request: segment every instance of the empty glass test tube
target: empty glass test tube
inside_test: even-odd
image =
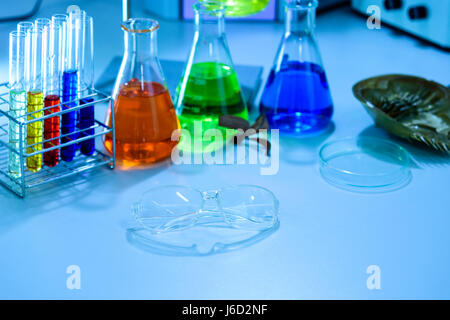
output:
[[[59,26],[58,36],[59,40],[59,51],[57,60],[58,62],[58,69],[60,73],[59,75],[60,83],[59,88],[60,86],[60,97],[62,97],[63,89],[63,73],[65,69],[66,65],[67,49],[67,31],[68,15],[64,14],[54,14],[51,20],[53,25]]]
[[[31,85],[31,69],[30,65],[31,61],[31,45],[32,41],[31,36],[31,32],[34,28],[34,23],[29,21],[22,21],[17,24],[17,31],[25,33],[25,37],[24,60],[24,80],[25,90],[28,91]]]

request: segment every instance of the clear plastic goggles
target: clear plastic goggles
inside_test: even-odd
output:
[[[143,193],[139,201],[134,204],[132,209],[134,217],[141,226],[152,233],[161,233],[184,230],[195,226],[216,227],[225,227],[253,231],[262,231],[274,228],[278,225],[279,202],[272,192],[262,187],[250,185],[241,185],[214,190],[202,191],[190,187],[175,185],[154,188]]]

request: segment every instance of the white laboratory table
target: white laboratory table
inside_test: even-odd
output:
[[[450,58],[448,54],[384,27],[380,30],[367,30],[365,20],[346,8],[319,16],[317,34],[335,105],[334,130],[320,136],[296,140],[281,139],[279,173],[272,176],[261,176],[257,165],[177,166],[166,163],[149,169],[132,171],[102,169],[32,194],[21,200],[5,189],[0,187],[0,298],[53,299],[109,299],[333,299],[450,298],[450,211],[448,199],[450,183],[450,160],[394,139],[409,150],[415,160],[411,184],[395,192],[375,194],[354,193],[338,189],[326,183],[318,173],[317,150],[324,141],[345,137],[362,135],[390,137],[381,130],[374,127],[371,119],[352,95],[351,88],[357,81],[375,75],[390,73],[404,73],[425,77],[445,84],[449,83]],[[280,227],[274,234],[251,246],[227,253],[203,257],[167,256],[144,250],[127,241],[126,229],[131,220],[130,206],[143,190],[159,185],[180,184],[204,188],[249,182],[271,189],[280,201]],[[246,23],[230,23],[227,29],[230,46],[235,62],[241,64],[263,65],[267,75],[284,26],[278,24]],[[122,36],[117,22],[120,16],[118,4],[85,1],[85,10],[93,12],[96,23],[97,67],[102,70],[113,56],[121,52]],[[189,49],[192,33],[192,23],[162,22],[159,40],[161,58],[183,60]],[[81,272],[81,290],[69,290],[66,285],[67,267],[78,265]],[[367,267],[377,265],[381,272],[381,289],[372,291],[367,288]],[[117,13],[117,20],[102,16],[101,6],[108,6]],[[59,8],[56,2],[39,11],[42,16]],[[8,23],[2,25],[2,42],[6,39]],[[7,52],[3,52],[1,71],[5,70]]]

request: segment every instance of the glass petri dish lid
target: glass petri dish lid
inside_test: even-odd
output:
[[[407,185],[410,181],[412,177],[411,170],[411,158],[408,152],[400,146],[390,141],[382,139],[369,137],[358,137],[332,141],[322,146],[319,152],[320,164],[320,171],[323,178],[329,183],[337,187],[351,191],[371,193],[394,191]]]

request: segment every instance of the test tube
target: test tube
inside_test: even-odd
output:
[[[18,23],[17,27],[17,31],[25,33],[25,37],[24,60],[24,73],[25,71],[24,80],[25,90],[30,90],[31,78],[30,74],[31,70],[30,66],[31,58],[31,33],[29,33],[33,30],[34,26],[33,22],[27,21],[23,21]]]
[[[62,31],[60,25],[52,23],[49,29],[46,45],[48,48],[48,53],[47,58],[43,72],[45,98],[44,99],[44,114],[49,115],[60,111],[60,63],[61,43]],[[55,116],[44,120],[44,148],[46,149],[60,145],[59,144],[60,116]],[[55,149],[44,153],[44,164],[50,167],[56,166],[59,162],[59,149]]]
[[[81,40],[81,26],[80,11],[70,11],[67,27],[67,49],[66,66],[63,73],[63,103],[63,109],[70,109],[76,107],[78,104],[78,87],[79,75],[78,70],[80,62],[81,52],[80,48]],[[77,111],[70,111],[62,115],[61,130],[62,135],[61,142],[64,143],[68,143],[77,139],[76,127],[77,115]],[[61,159],[67,162],[72,161],[75,155],[76,149],[76,144],[71,144],[71,145],[61,148]]]
[[[33,120],[43,116],[43,86],[42,67],[46,59],[46,46],[42,46],[47,36],[47,27],[41,28],[35,26],[31,33],[32,42],[31,47],[31,61],[30,65],[31,69],[31,85],[27,97],[27,120]],[[43,125],[42,121],[35,121],[27,125],[27,152],[28,154],[43,150],[42,149],[43,131]],[[27,157],[27,167],[29,171],[34,172],[41,170],[42,166],[42,154],[37,154],[32,156]]]
[[[59,44],[58,65],[58,69],[60,73],[59,77],[60,79],[60,96],[62,96],[63,84],[62,85],[63,73],[66,67],[67,45],[67,30],[68,16],[64,14],[56,14],[52,16],[52,24],[59,26],[59,35],[58,35],[60,46]]]
[[[94,35],[93,30],[93,18],[89,16],[82,16],[82,27],[83,33],[82,52],[82,56],[80,72],[80,97],[81,95],[80,103],[81,105],[91,103],[95,100],[93,97],[85,97],[91,93],[94,86],[94,52],[93,39]],[[85,130],[80,133],[80,138],[94,134],[94,129],[92,128],[95,124],[94,105],[90,105],[80,110],[79,115],[78,126],[79,130]],[[80,149],[81,153],[88,156],[93,154],[95,151],[95,139],[88,139],[80,143]]]
[[[78,71],[78,96],[80,99],[82,96],[82,90],[81,86],[82,82],[81,78],[82,78],[83,63],[84,49],[85,26],[84,23],[87,15],[85,10],[80,10],[78,6],[73,8],[77,14],[77,16],[80,21],[80,34],[79,39],[80,43],[78,48],[79,52],[79,56]],[[77,131],[76,138],[77,139],[84,136],[85,132],[79,132],[80,124],[80,114],[81,110],[77,110],[77,116],[76,127]],[[81,143],[77,143],[75,146],[76,151],[80,150]],[[79,101],[81,105],[81,98]]]
[[[9,34],[9,78],[10,96],[9,115],[18,121],[23,123],[26,110],[25,69],[25,48],[26,34],[23,32],[14,31]],[[25,132],[20,124],[10,120],[9,123],[9,140],[10,146],[19,152],[20,148],[20,141],[25,139]],[[9,149],[8,167],[9,173],[14,177],[21,177],[22,173],[19,154]]]
[[[47,18],[39,18],[34,21],[35,28],[44,30],[50,27],[51,23],[51,20]]]

